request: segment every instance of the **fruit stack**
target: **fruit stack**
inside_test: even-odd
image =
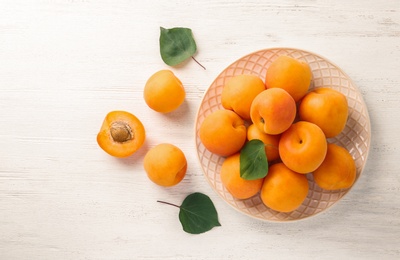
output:
[[[200,140],[207,150],[225,158],[220,171],[221,182],[230,194],[237,199],[247,199],[259,194],[263,203],[272,210],[283,212],[290,212],[298,208],[306,198],[309,190],[307,175],[312,175],[314,182],[321,188],[327,190],[347,189],[352,186],[356,178],[356,164],[348,150],[341,146],[329,142],[329,138],[339,135],[346,126],[349,111],[346,96],[329,86],[311,89],[312,73],[309,63],[283,55],[273,61],[266,69],[265,82],[258,75],[244,74],[232,76],[225,84],[221,94],[221,103],[223,108],[208,115],[200,125],[199,134]],[[266,164],[264,177],[249,179],[242,174],[243,150],[251,140],[260,140],[264,146]],[[256,169],[260,157],[255,157],[249,161]]]

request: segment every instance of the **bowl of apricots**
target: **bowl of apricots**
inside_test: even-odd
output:
[[[221,72],[206,91],[198,110],[195,125],[195,139],[198,158],[205,176],[212,189],[228,204],[243,214],[262,220],[276,222],[285,222],[305,219],[325,211],[340,201],[352,188],[360,177],[366,164],[370,146],[371,127],[367,108],[360,91],[347,74],[329,60],[308,51],[290,48],[270,48],[251,53],[234,62]],[[254,144],[258,145],[258,150],[249,150]]]

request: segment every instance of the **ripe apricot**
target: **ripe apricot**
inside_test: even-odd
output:
[[[228,156],[240,151],[246,140],[246,127],[242,118],[233,111],[224,109],[220,110],[217,110],[208,115],[200,125],[199,134],[200,139],[205,147],[207,149],[211,152],[221,156]]]
[[[220,175],[222,183],[232,196],[238,199],[246,199],[251,197],[257,194],[260,190],[263,182],[263,178],[258,179],[254,180],[249,180],[243,179],[240,175],[240,152],[230,156],[225,159],[221,167]]]
[[[186,174],[187,168],[187,162],[186,158],[184,154],[179,148],[174,145],[167,143],[159,144],[148,151],[145,156],[143,162],[144,168],[148,176],[151,181],[158,185],[167,187],[176,185],[183,179]]]
[[[261,92],[265,89],[265,85],[261,78],[255,75],[243,74],[234,76],[227,81],[222,91],[221,96],[221,101],[222,105],[225,109],[229,109],[234,111],[241,117],[246,120],[250,120],[250,110],[251,104],[255,97]]]
[[[113,156],[118,157],[128,157],[138,150],[143,144],[145,140],[145,128],[139,119],[134,115],[125,111],[112,111],[107,114],[104,120],[100,130],[97,136],[97,143],[104,151]]]
[[[282,55],[272,62],[267,69],[266,75],[265,82],[267,89],[272,88],[281,88],[286,90],[293,98],[296,102],[300,100],[307,92],[310,86],[312,75],[311,69],[308,63],[304,62],[288,56]]]
[[[264,179],[260,194],[261,199],[265,205],[274,210],[281,212],[290,212],[298,208],[303,202],[307,196],[309,189],[308,181],[306,175],[300,174],[291,170],[285,165],[282,163],[278,163],[270,166],[267,176]]]
[[[289,128],[293,122],[296,116],[296,104],[294,100],[287,91],[279,88],[273,88],[262,91],[260,94],[258,94],[252,103],[250,113],[252,122],[257,126],[259,130],[267,134],[275,135],[280,134]]]
[[[346,148],[336,145],[337,144],[329,143],[327,153],[325,159],[322,163],[313,173],[314,180],[318,186],[324,189],[329,190],[346,189],[351,187],[355,181],[356,177],[356,167],[355,162],[353,158]]]
[[[172,71],[168,70],[160,70],[152,75],[147,81],[144,88],[144,99],[148,106],[152,109],[158,112],[165,113],[171,112],[179,107],[183,102],[185,98],[185,90],[181,81],[176,77]]]
[[[348,103],[345,95],[338,91],[327,87],[315,89],[306,94],[302,100],[299,107],[299,115],[301,120],[312,122],[320,127],[328,139],[335,136],[342,132],[346,124],[348,116]]]
[[[305,174],[313,171],[319,167],[325,158],[327,151],[327,141],[323,132],[318,126],[312,123],[304,121],[300,121],[295,123],[286,131],[282,135],[279,144],[279,152],[282,161],[287,167],[296,172]]]
[[[276,160],[279,159],[279,148],[278,150],[279,145],[280,135],[270,135],[265,133],[261,131],[253,124],[251,124],[247,129],[247,139],[250,140],[257,139],[262,141],[265,145],[265,150],[268,162],[271,162]]]

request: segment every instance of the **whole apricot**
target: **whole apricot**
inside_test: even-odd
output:
[[[356,167],[355,162],[353,158],[346,148],[336,145],[337,144],[329,143],[327,153],[325,158],[321,165],[313,172],[314,182],[320,187],[326,190],[330,190],[345,189],[350,188],[354,184],[356,177]]]
[[[312,72],[310,67],[307,63],[285,55],[282,55],[272,62],[267,69],[266,75],[265,82],[267,89],[272,88],[281,88],[286,90],[293,98],[297,102],[307,93],[311,83],[312,77]]]
[[[167,143],[161,143],[149,150],[146,154],[144,158],[143,165],[149,179],[153,182],[158,185],[167,187],[177,185],[183,179],[186,174],[187,168],[187,161],[185,156],[183,152],[179,148],[174,145]]]
[[[286,131],[282,134],[279,143],[279,152],[282,162],[290,169],[296,172],[305,174],[313,171],[319,167],[325,158],[327,151],[327,141],[323,132],[318,126],[312,123],[304,121],[300,121],[295,123]]]
[[[211,152],[221,156],[229,156],[239,151],[243,146],[246,140],[246,127],[243,119],[233,111],[224,109],[220,110],[217,110],[208,115],[200,125],[199,133],[199,137],[205,148]]]
[[[306,94],[302,100],[299,107],[299,115],[301,120],[312,122],[321,128],[327,138],[330,138],[335,136],[342,132],[346,124],[348,116],[348,105],[346,96],[339,91],[326,87],[315,89]]]
[[[251,104],[255,97],[261,92],[265,89],[265,85],[261,78],[255,75],[244,74],[234,76],[227,81],[222,91],[221,96],[221,101],[222,105],[225,109],[229,109],[235,112],[245,120],[250,120],[250,110]]]
[[[251,120],[256,126],[259,130],[267,134],[275,135],[280,134],[289,128],[293,122],[296,116],[296,104],[294,100],[288,92],[282,89],[278,88],[272,88],[270,89],[266,89],[256,96],[252,103],[250,112]]]
[[[160,70],[152,75],[147,81],[144,88],[144,99],[147,105],[152,109],[158,112],[167,113],[175,110],[183,103],[186,94],[182,82],[176,77],[172,71],[168,70]]]
[[[249,180],[243,179],[240,175],[240,152],[230,156],[225,159],[221,167],[220,175],[221,181],[224,186],[229,192],[232,196],[238,199],[246,199],[252,197],[257,194],[260,190],[263,182],[263,178],[258,179],[254,180]]]
[[[247,129],[247,138],[249,141],[255,139],[261,140],[265,145],[265,150],[268,162],[271,162],[276,160],[279,159],[279,144],[280,136],[282,135],[270,135],[265,133],[261,131],[253,124],[251,124]]]
[[[264,180],[261,190],[260,195],[262,202],[268,207],[276,211],[283,212],[290,212],[298,208],[303,202],[307,196],[309,189],[308,181],[306,175],[300,174],[291,170],[285,165],[282,163],[278,163],[270,166],[268,173]]]
[[[128,157],[134,153],[143,145],[146,136],[144,127],[141,121],[134,115],[125,111],[112,111],[107,114],[97,136],[97,143],[104,151],[113,156],[118,157]]]

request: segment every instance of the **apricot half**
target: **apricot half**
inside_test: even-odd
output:
[[[97,143],[104,151],[113,156],[118,157],[128,157],[137,151],[143,144],[145,140],[145,128],[139,119],[134,115],[125,111],[112,111],[107,114],[104,120],[100,130],[97,136]]]

